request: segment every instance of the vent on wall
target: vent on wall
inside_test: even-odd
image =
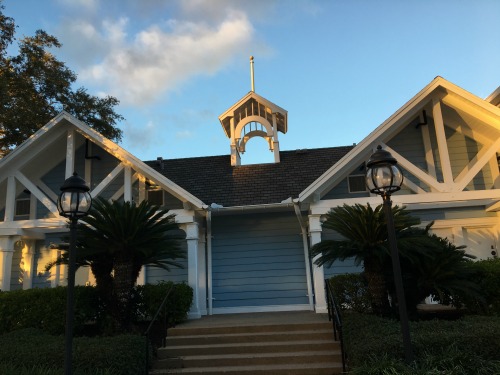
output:
[[[348,176],[348,185],[349,193],[356,193],[365,192],[367,191],[365,179],[365,175],[350,175],[352,176]]]

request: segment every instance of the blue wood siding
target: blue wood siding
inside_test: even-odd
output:
[[[213,308],[304,304],[308,304],[306,274],[302,238],[299,224],[294,212],[288,213],[274,213],[233,216],[213,216],[212,262],[213,268]]]

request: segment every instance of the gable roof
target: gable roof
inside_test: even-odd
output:
[[[213,203],[226,207],[271,204],[280,203],[290,198],[297,198],[299,193],[303,190],[351,150],[353,146],[297,150],[280,152],[280,163],[260,164],[237,166],[231,166],[230,155],[149,161],[144,162],[184,189],[188,191],[209,205]]]
[[[461,103],[465,103],[476,113],[486,116],[491,120],[490,124],[500,129],[500,108],[496,107],[486,100],[480,98],[439,76],[436,76],[431,82],[360,142],[357,146],[323,174],[299,194],[299,202],[314,200],[315,196],[330,189],[334,186],[351,171],[352,168],[367,160],[377,145],[399,132],[402,127],[406,126],[406,121],[417,115],[420,110],[429,102],[434,95],[439,94],[443,95],[450,94],[454,98],[459,98]]]
[[[184,202],[188,202],[197,208],[202,208],[205,204],[189,192],[180,187],[127,151],[91,128],[70,114],[63,111],[55,117],[5,157],[0,160],[0,172],[11,164],[23,159],[31,156],[32,151],[39,147],[45,147],[49,138],[58,136],[63,131],[64,125],[73,127],[86,138],[98,145],[122,162],[131,165],[133,169],[148,178],[160,184],[166,190],[179,199]],[[4,176],[0,173],[0,178]]]

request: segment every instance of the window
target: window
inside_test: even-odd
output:
[[[23,193],[16,199],[15,210],[15,217],[18,219],[29,219],[30,214],[31,198],[29,193]]]
[[[356,193],[365,192],[367,191],[365,179],[365,175],[350,175],[352,176],[348,176],[348,185],[349,193]]]
[[[159,189],[156,189],[152,190],[147,190],[147,199],[150,203],[155,205],[162,206],[164,205],[163,198],[163,190]]]

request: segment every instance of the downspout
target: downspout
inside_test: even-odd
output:
[[[304,254],[306,269],[307,286],[309,301],[310,310],[314,312],[314,298],[311,279],[311,268],[309,252],[309,244],[307,227],[302,218],[299,203],[293,200],[294,209],[301,228],[301,231],[303,243]]]

